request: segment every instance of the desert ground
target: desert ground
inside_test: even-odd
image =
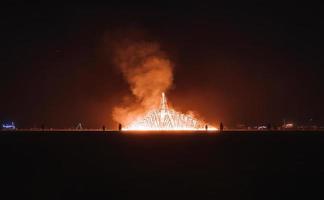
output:
[[[168,132],[140,133],[142,134],[109,131],[71,132],[40,131],[36,132],[9,132],[0,132],[1,168],[2,194],[10,195],[10,199],[151,199],[263,199],[291,199],[295,198],[318,199],[324,196],[323,190],[324,166],[324,132],[268,132],[264,131],[252,132],[182,132],[172,133]]]

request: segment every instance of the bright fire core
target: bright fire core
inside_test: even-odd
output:
[[[140,117],[122,130],[126,130],[163,130],[169,131],[172,130],[217,130],[216,128],[211,126],[207,124],[202,121],[196,119],[192,116],[188,114],[183,114],[176,111],[172,109],[168,108],[167,101],[164,93],[162,93],[161,103],[159,108],[147,112],[144,116]]]

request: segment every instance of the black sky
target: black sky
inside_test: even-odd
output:
[[[324,36],[323,23],[324,16],[321,5],[242,5],[222,6],[215,4],[177,4],[173,3],[155,4],[120,4],[72,4],[68,5],[58,4],[14,4],[1,7],[1,31],[0,36],[1,46],[0,55],[1,77],[0,120],[13,120],[22,127],[38,126],[44,122],[47,126],[66,127],[73,126],[80,122],[89,127],[97,127],[103,125],[114,126],[111,117],[112,108],[130,91],[120,73],[112,63],[107,51],[108,46],[105,40],[109,32],[133,29],[141,29],[150,35],[150,39],[157,41],[175,64],[174,87],[169,91],[168,96],[176,108],[183,111],[190,110],[196,111],[208,121],[213,122],[223,121],[227,124],[247,123],[251,125],[270,122],[279,124],[283,119],[304,122],[311,118],[319,124],[324,124],[323,64]]]

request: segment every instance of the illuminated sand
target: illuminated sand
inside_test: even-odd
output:
[[[148,112],[143,116],[138,117],[134,122],[124,128],[123,127],[123,131],[194,131],[209,130],[214,131],[218,129],[202,121],[197,119],[192,116],[188,114],[184,114],[176,111],[168,107],[166,98],[164,93],[162,93],[160,108],[152,110]]]

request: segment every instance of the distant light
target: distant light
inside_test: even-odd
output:
[[[256,128],[259,130],[264,130],[268,128],[265,126],[260,126]]]
[[[16,129],[14,122],[10,122],[12,123],[3,123],[2,126],[3,129],[7,129],[11,130]]]
[[[293,128],[294,126],[294,124],[292,123],[288,123],[284,125],[284,128]]]

